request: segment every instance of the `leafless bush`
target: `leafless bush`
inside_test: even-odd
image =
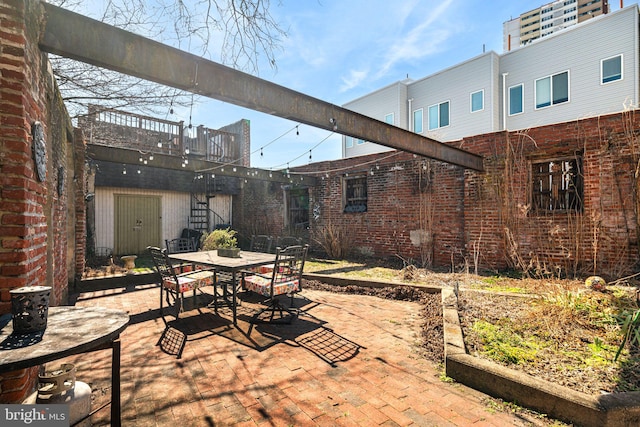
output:
[[[328,257],[335,259],[341,259],[347,257],[351,252],[353,248],[353,243],[352,234],[347,226],[343,225],[336,225],[331,223],[319,229],[314,236],[313,240],[319,244],[326,253]]]

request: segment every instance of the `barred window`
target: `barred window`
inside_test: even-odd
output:
[[[363,177],[345,178],[343,182],[343,198],[344,212],[367,212],[367,177]]]
[[[538,212],[553,211],[570,211],[581,212],[583,208],[583,192],[582,169],[582,161],[581,157],[576,157],[569,159],[560,159],[532,164],[533,200],[533,209]]]

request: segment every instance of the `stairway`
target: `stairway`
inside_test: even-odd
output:
[[[194,179],[190,200],[190,212],[188,228],[195,230],[201,233],[209,233],[212,229],[211,216],[215,217],[215,224],[220,224],[223,220],[215,211],[211,210],[209,201],[211,197],[215,197],[215,194],[221,190],[216,185],[215,178],[211,178],[207,173],[199,179]]]
[[[191,193],[189,224],[187,228],[196,230],[202,233],[207,233],[210,231],[209,216],[209,207],[208,198],[206,195],[195,193]],[[204,195],[204,200],[201,199]]]

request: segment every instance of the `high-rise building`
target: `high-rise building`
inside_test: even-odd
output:
[[[608,0],[556,0],[524,13],[517,18],[508,21],[503,24],[504,41],[503,45],[504,51],[509,51],[539,38],[544,37],[557,31],[584,21],[596,16],[608,13]]]

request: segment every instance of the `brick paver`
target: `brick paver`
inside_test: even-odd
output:
[[[301,315],[290,325],[248,324],[248,317],[256,307],[254,300],[242,302],[237,326],[231,325],[229,309],[221,309],[218,316],[206,308],[195,309],[188,303],[188,310],[179,321],[159,313],[158,289],[154,286],[141,286],[136,288],[78,294],[75,302],[76,306],[99,306],[126,310],[132,321],[122,335],[122,417],[124,426],[296,426],[300,425],[323,426],[526,426],[536,422],[509,413],[497,412],[487,405],[488,397],[465,386],[440,381],[438,368],[418,354],[421,335],[421,306],[417,303],[386,300],[370,296],[352,295],[306,290],[300,295]],[[106,402],[110,396],[110,351],[101,351],[64,359],[77,367],[77,379],[92,385],[94,405]],[[177,341],[186,340],[181,359],[176,357],[171,346],[164,351],[157,343],[165,327],[171,327]],[[108,406],[91,417],[94,425],[110,425]]]

